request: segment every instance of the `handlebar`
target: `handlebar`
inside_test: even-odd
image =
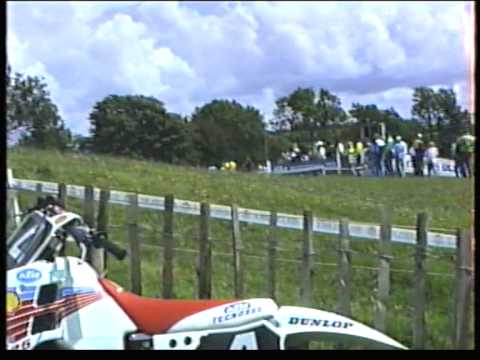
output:
[[[95,247],[104,248],[106,251],[110,253],[119,260],[123,260],[126,256],[127,254],[126,250],[122,248],[113,242],[109,241],[108,237],[106,232],[97,232],[95,235],[93,243]]]
[[[67,233],[73,237],[75,241],[82,249],[82,258],[85,258],[84,253],[84,246],[87,250],[92,245],[96,248],[102,248],[119,260],[123,260],[127,254],[126,250],[125,250],[116,244],[108,240],[107,233],[99,231],[95,232],[88,228],[82,227],[71,227],[66,229]]]

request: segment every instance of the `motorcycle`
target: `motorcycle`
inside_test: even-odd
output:
[[[92,248],[101,248],[121,260],[127,255],[126,251],[109,240],[106,233],[88,227],[77,213],[66,211],[54,197],[38,198],[37,205],[27,213],[19,226],[7,240],[7,325],[6,340],[8,349],[167,349],[171,350],[190,349],[307,349],[316,344],[329,344],[379,349],[407,349],[403,345],[378,331],[349,318],[330,312],[298,306],[278,306],[272,299],[260,298],[237,300],[170,300],[141,297],[127,291],[113,281],[100,277],[86,260]],[[67,242],[75,243],[80,250],[80,256],[61,256]]]

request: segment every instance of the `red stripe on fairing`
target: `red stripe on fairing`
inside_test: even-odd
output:
[[[69,309],[64,309],[63,315],[62,318],[66,317],[79,310],[89,305],[94,303],[99,300],[101,299],[99,298],[93,298],[95,299],[88,300],[79,307],[73,307]]]
[[[18,327],[21,323],[28,322],[29,318],[38,314],[50,312],[57,312],[62,310],[62,308],[75,304],[80,303],[85,300],[88,300],[96,298],[96,295],[91,295],[80,298],[82,299],[70,299],[62,304],[57,304],[54,306],[51,305],[42,307],[14,319],[9,319],[7,322],[7,331],[13,328]]]
[[[92,297],[94,298],[86,299],[85,299],[80,302],[72,304],[70,304],[66,306],[60,310],[63,317],[66,316],[65,314],[72,311],[73,308],[73,311],[79,310],[81,308],[85,307],[85,306],[98,300],[97,297]]]
[[[25,328],[21,330],[11,334],[7,334],[8,339],[9,338],[13,338],[13,341],[16,341],[27,335],[28,331],[28,326],[25,326]]]
[[[28,328],[29,322],[33,315],[38,314],[44,314],[55,310],[59,315],[59,321],[61,321],[67,316],[101,299],[102,297],[101,293],[95,293],[97,294],[75,295],[65,299],[58,300],[59,304],[43,306],[38,308],[34,311],[31,311],[27,314],[32,315],[18,324],[12,324],[12,319],[8,319],[11,323],[7,330],[7,338],[15,342],[28,335]],[[22,326],[21,330],[13,333],[13,329]]]
[[[56,301],[55,303],[38,307],[28,306],[28,309],[23,309],[23,307],[15,312],[16,315],[7,317],[7,323],[11,322],[24,317],[33,315],[39,312],[50,310],[54,310],[58,307],[65,306],[65,303],[70,303],[73,301],[79,301],[87,297],[91,296],[95,296],[95,294],[89,294],[87,295],[81,295],[68,298],[64,298]],[[19,314],[20,310],[25,310]]]

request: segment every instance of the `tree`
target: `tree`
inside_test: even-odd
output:
[[[298,88],[288,96],[279,98],[276,102],[276,107],[274,111],[274,116],[273,125],[276,130],[297,131],[303,132],[306,134],[301,138],[306,141],[314,141],[326,126],[343,123],[347,118],[345,111],[342,109],[340,99],[335,95],[324,89],[320,89],[317,96],[312,88]]]
[[[235,101],[221,100],[215,100],[199,108],[196,108],[192,116],[191,122],[192,130],[194,137],[194,145],[199,155],[199,160],[202,165],[219,165],[226,161],[236,161],[239,166],[244,166],[250,161],[256,162],[265,160],[264,148],[265,135],[262,121],[262,117],[258,110],[250,106],[244,107]]]
[[[162,102],[152,97],[138,96],[123,96],[111,95],[96,103],[90,115],[91,128],[90,132],[92,136],[91,143],[93,150],[100,152],[177,163],[186,158],[187,154],[185,125],[183,121],[178,121],[177,117],[167,113]]]
[[[65,128],[64,123],[59,114],[57,106],[51,101],[49,92],[47,90],[47,84],[42,82],[42,78],[27,76],[17,73],[12,77],[10,66],[7,66],[6,77],[7,125],[7,135],[11,137],[16,135],[19,139],[20,144],[41,147],[51,147],[64,149],[71,138],[71,134],[69,130]]]
[[[450,144],[460,135],[469,128],[468,120],[469,114],[458,105],[455,92],[451,89],[440,88],[436,91],[430,88],[424,87],[414,88],[412,112],[412,116],[422,124],[426,129],[428,139],[437,142],[441,151],[447,154]]]
[[[379,127],[380,123],[385,122],[387,115],[384,111],[380,110],[375,104],[362,105],[358,103],[353,103],[351,110],[349,110],[350,115],[355,118],[358,122],[359,126],[361,126],[365,129],[364,133],[366,138],[372,138],[374,134],[378,132]]]

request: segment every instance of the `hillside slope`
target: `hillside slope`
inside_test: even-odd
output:
[[[135,191],[146,194],[159,195],[172,194],[181,199],[228,205],[235,202],[239,206],[262,210],[274,210],[288,213],[301,214],[305,208],[312,210],[316,216],[329,219],[345,217],[355,221],[378,222],[380,208],[385,205],[394,209],[394,224],[415,226],[415,214],[421,211],[428,211],[432,217],[431,227],[452,229],[470,225],[473,199],[472,183],[463,179],[437,178],[363,178],[331,175],[323,177],[283,177],[260,174],[209,172],[203,169],[199,169],[106,156],[87,156],[36,150],[20,149],[7,152],[7,165],[13,169],[14,177],[81,185],[92,184],[98,187],[126,191]]]

